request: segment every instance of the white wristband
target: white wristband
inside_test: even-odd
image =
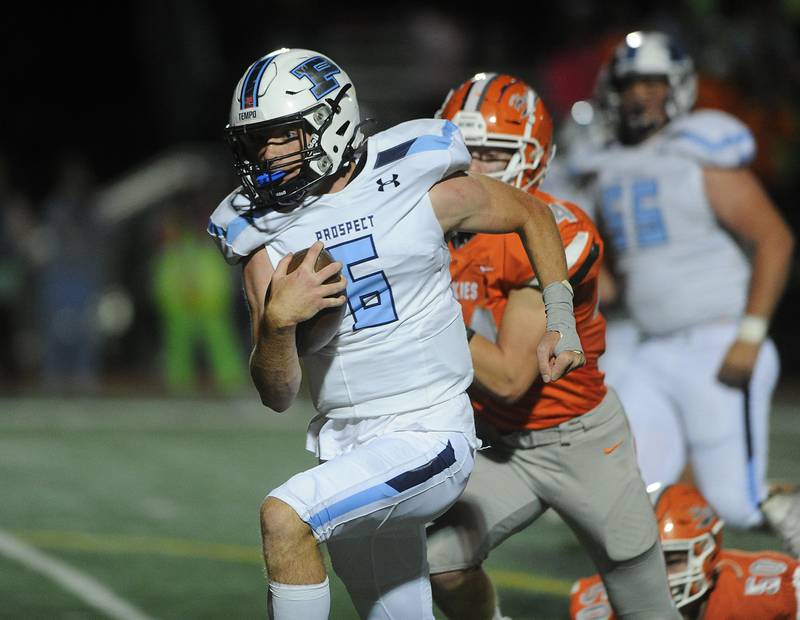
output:
[[[762,343],[766,337],[768,329],[768,322],[766,318],[754,315],[746,315],[740,320],[737,336],[737,340],[745,343],[758,344]]]

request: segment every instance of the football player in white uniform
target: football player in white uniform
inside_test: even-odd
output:
[[[318,351],[304,356],[304,366],[317,414],[308,427],[308,446],[323,462],[271,491],[261,507],[262,544],[269,578],[268,610],[272,617],[311,620],[327,618],[330,604],[329,585],[317,544],[326,542],[337,574],[343,579],[361,618],[433,618],[426,559],[424,525],[452,505],[465,486],[477,444],[467,390],[473,378],[461,310],[450,289],[449,254],[443,235],[450,230],[519,232],[543,285],[549,324],[539,349],[542,374],[553,380],[585,361],[576,332],[564,254],[555,222],[547,204],[489,177],[466,174],[471,158],[455,125],[443,120],[411,120],[363,141],[354,86],[344,70],[323,54],[301,49],[281,49],[251,64],[236,87],[227,134],[242,184],[213,212],[208,229],[230,263],[243,263],[243,281],[252,319],[251,375],[265,405],[280,412],[289,407],[299,391],[301,372],[295,340],[296,326],[323,309],[348,304],[348,311],[334,340]],[[323,244],[337,261],[315,273],[314,264]],[[300,267],[287,275],[291,253],[312,246]],[[337,284],[323,283],[341,269],[343,276]]]
[[[598,80],[598,106],[616,140],[599,151],[582,155],[570,163],[578,172],[595,175],[602,222],[616,256],[616,270],[622,279],[625,305],[644,336],[617,387],[636,438],[641,470],[646,482],[677,482],[688,460],[702,493],[729,524],[745,528],[760,525],[765,516],[797,554],[799,545],[797,496],[779,495],[767,501],[764,481],[767,461],[767,424],[771,395],[780,370],[775,346],[767,336],[769,322],[786,284],[794,237],[748,166],[756,150],[751,132],[737,119],[719,110],[692,110],[696,95],[696,77],[692,61],[669,36],[655,32],[632,32],[618,47]]]

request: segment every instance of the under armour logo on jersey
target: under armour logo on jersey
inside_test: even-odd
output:
[[[396,187],[400,185],[398,178],[398,174],[392,174],[392,179],[384,182],[382,179],[378,179],[376,182],[379,186],[378,191],[383,192],[386,185],[393,184],[393,187]]]

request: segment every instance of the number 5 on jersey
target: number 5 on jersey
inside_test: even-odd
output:
[[[359,238],[326,248],[336,260],[342,262],[347,283],[346,290],[348,305],[354,318],[353,331],[387,324],[398,320],[391,288],[385,273],[381,270],[357,277],[352,273],[354,267],[378,258],[372,235]]]

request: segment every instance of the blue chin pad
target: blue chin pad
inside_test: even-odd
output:
[[[258,175],[255,180],[256,182],[256,186],[260,188],[265,187],[274,183],[278,181],[283,178],[286,174],[286,172],[280,170],[272,173],[265,172]]]

